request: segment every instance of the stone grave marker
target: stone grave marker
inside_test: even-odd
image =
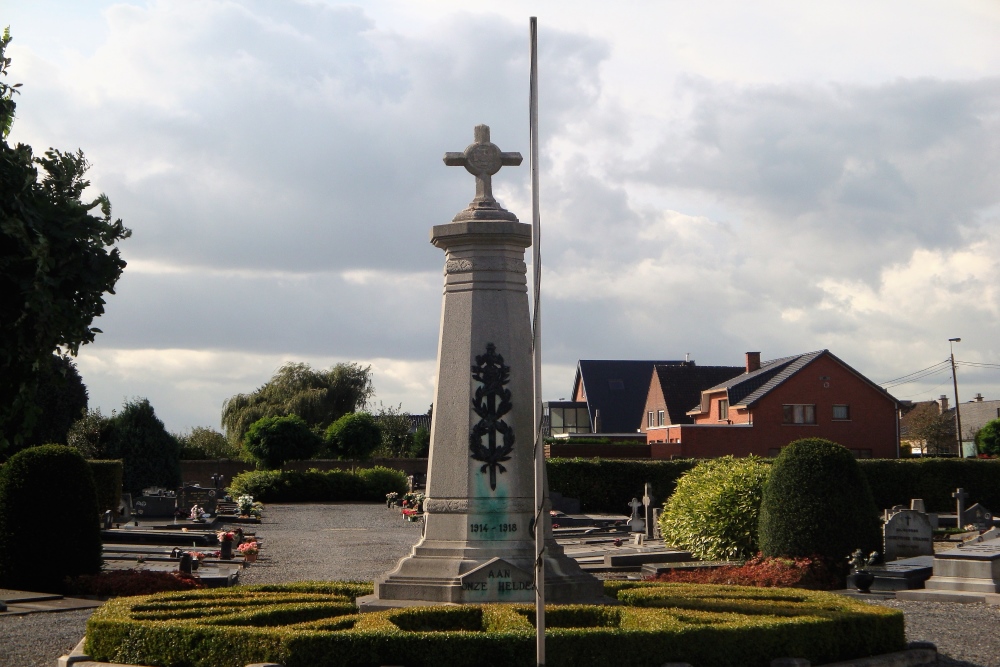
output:
[[[926,514],[912,510],[906,509],[895,512],[889,517],[883,528],[884,538],[883,551],[885,563],[889,563],[898,559],[929,555],[933,555],[932,530],[930,522]]]
[[[1000,540],[994,540],[942,552],[935,555],[933,568],[934,574],[926,583],[925,588],[934,591],[945,591],[979,593],[1000,593]]]
[[[156,495],[150,496],[142,495],[133,502],[133,510],[136,517],[141,518],[154,518],[173,517],[176,509],[176,498],[171,496]]]
[[[215,516],[217,502],[220,492],[213,488],[207,488],[199,486],[185,486],[180,489],[178,493],[177,509],[182,515],[187,516],[194,505],[198,505],[205,513]]]
[[[647,482],[644,486],[644,493],[643,498],[645,529],[645,534],[646,538],[652,539],[654,535],[653,506],[654,498],[652,494],[652,485]]]
[[[110,510],[106,510],[102,516],[102,528],[105,530],[111,530],[113,523],[113,512]]]
[[[977,503],[965,510],[964,525],[971,524],[978,530],[983,531],[993,527],[993,515],[991,511]]]
[[[653,530],[653,538],[660,541],[662,538],[660,519],[663,509],[664,508],[654,508],[652,512]]]
[[[969,545],[1000,539],[1000,528],[996,527],[992,527],[980,535],[964,541],[959,548]]]
[[[912,558],[905,558],[868,568],[876,578],[871,586],[871,590],[880,591],[888,591],[909,590],[922,588],[926,580],[933,574],[933,556],[926,555]]]
[[[912,510],[926,513],[925,503],[923,499],[911,499],[910,509]]]
[[[119,506],[119,517],[124,522],[131,521],[133,512],[132,503],[132,497],[130,493],[121,493],[121,502]]]
[[[532,243],[532,229],[494,200],[491,179],[502,167],[520,164],[521,155],[502,151],[490,140],[489,126],[476,126],[473,141],[464,151],[444,154],[447,166],[461,166],[475,176],[476,197],[448,223],[432,227],[430,243],[445,251],[443,297],[422,538],[393,570],[375,581],[375,594],[357,599],[361,612],[425,603],[455,603],[534,599],[529,584],[535,563],[535,530],[544,531],[545,600],[551,603],[587,602],[603,598],[603,582],[582,571],[553,538],[547,500],[535,523],[534,472],[534,409],[531,329],[524,252]]]
[[[639,515],[639,509],[643,505],[634,497],[629,504],[632,509],[631,517],[628,523],[631,532],[645,532],[645,521]]]
[[[964,522],[965,514],[965,504],[969,494],[965,492],[963,488],[959,487],[955,492],[951,494],[956,501],[956,527],[963,528],[965,524]]]

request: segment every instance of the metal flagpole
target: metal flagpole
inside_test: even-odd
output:
[[[537,68],[537,17],[529,17],[530,44],[529,105],[529,151],[531,183],[532,213],[533,311],[533,329],[532,351],[535,439],[534,451],[535,513],[534,528],[535,550],[536,659],[538,667],[545,667],[545,592],[544,569],[545,531],[546,522],[544,488],[544,451],[542,436],[541,353],[540,283],[541,277],[538,153]]]

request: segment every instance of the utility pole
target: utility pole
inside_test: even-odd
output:
[[[958,394],[957,379],[953,348],[953,344],[957,342],[961,342],[961,338],[957,337],[949,339],[950,347],[950,358],[953,377],[953,382],[955,398],[956,436],[958,447],[958,455],[964,458],[960,412],[960,406]]]

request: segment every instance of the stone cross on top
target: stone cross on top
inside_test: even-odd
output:
[[[503,152],[490,141],[490,128],[486,125],[477,125],[474,131],[474,143],[470,144],[463,152],[447,152],[443,159],[446,166],[464,166],[468,172],[476,176],[476,196],[467,208],[455,216],[454,221],[481,220],[510,220],[517,221],[517,217],[500,206],[493,197],[491,178],[504,166],[519,166],[523,160],[521,154],[516,152]]]

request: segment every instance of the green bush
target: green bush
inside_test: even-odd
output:
[[[244,450],[258,462],[258,467],[269,469],[280,469],[286,461],[308,459],[318,450],[321,442],[319,437],[311,431],[306,422],[296,415],[280,417],[264,417],[253,423],[247,431],[243,442]]]
[[[304,471],[249,471],[241,473],[233,478],[228,490],[233,497],[247,494],[262,502],[384,501],[387,493],[394,491],[401,494],[407,490],[406,475],[400,471],[382,467],[368,469],[319,471],[315,469]]]
[[[721,458],[703,461],[687,472],[678,480],[675,491],[666,503],[659,523],[666,544],[691,551],[695,557],[705,560],[732,560],[749,558],[758,552],[757,524],[763,490],[769,467],[758,457],[737,458],[729,456]]]
[[[759,540],[762,553],[769,557],[800,557],[819,556],[832,562],[842,562],[856,548],[867,551],[880,548],[879,515],[867,482],[852,454],[839,444],[818,438],[796,440],[783,449],[772,465],[764,490],[760,511]]]
[[[190,433],[175,436],[181,446],[180,459],[185,460],[201,460],[225,458],[236,459],[239,455],[238,447],[233,446],[223,434],[211,428],[195,427]]]
[[[629,512],[628,503],[630,499],[643,497],[644,483],[650,483],[656,501],[661,502],[670,497],[679,478],[697,463],[693,460],[641,460],[562,458],[553,458],[546,461],[546,467],[550,489],[567,497],[580,499],[582,511],[624,514]]]
[[[0,587],[27,591],[62,592],[65,578],[98,572],[102,565],[102,551],[97,494],[91,469],[78,450],[62,445],[45,445],[23,450],[10,458],[0,470]]]
[[[490,604],[475,606],[413,608],[358,614],[354,604],[357,596],[373,592],[370,583],[307,582],[286,586],[247,586],[114,599],[96,611],[88,621],[85,650],[97,660],[135,664],[236,667],[255,662],[279,662],[289,667],[374,667],[380,665],[482,667],[534,665],[534,608],[529,605]],[[767,667],[774,658],[796,656],[821,664],[898,651],[906,647],[902,612],[819,591],[632,582],[605,582],[606,593],[622,603],[617,606],[551,606],[546,609],[547,664],[553,667],[619,664],[625,655],[629,667],[653,667],[674,661],[723,667]]]
[[[121,499],[123,479],[123,460],[89,460],[88,463],[94,480],[98,501],[99,514],[103,514],[107,509],[116,512],[121,503]]]
[[[349,459],[362,460],[369,459],[382,442],[382,435],[379,425],[371,414],[364,412],[355,412],[342,416],[328,427],[325,434],[325,439],[327,450],[331,455],[341,459]]]
[[[978,452],[981,454],[996,456],[1000,455],[1000,419],[996,419],[986,423],[976,434],[975,439]]]

